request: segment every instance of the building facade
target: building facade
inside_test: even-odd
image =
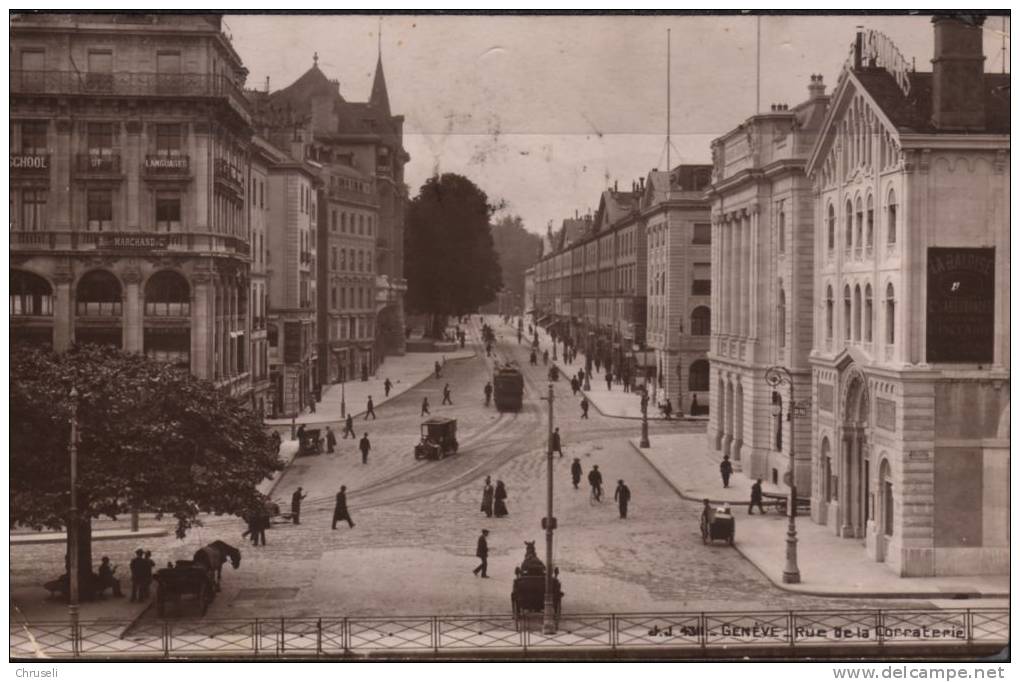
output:
[[[714,178],[708,193],[712,200],[713,312],[710,358],[713,391],[708,434],[709,447],[720,456],[729,455],[735,467],[750,476],[780,483],[791,468],[799,490],[810,490],[810,421],[806,418],[790,420],[789,392],[774,389],[765,383],[765,369],[775,365],[787,368],[792,376],[794,399],[807,399],[811,391],[810,350],[813,313],[812,294],[814,227],[813,192],[803,170],[823,121],[828,102],[821,76],[811,76],[808,99],[795,107],[774,104],[770,112],[755,116],[713,142]],[[797,461],[790,462],[791,447]]]
[[[250,289],[251,339],[250,349],[253,403],[256,412],[262,417],[277,413],[273,406],[274,391],[270,380],[267,331],[269,302],[267,267],[267,239],[272,228],[271,213],[272,192],[270,186],[269,169],[274,160],[257,138],[253,141],[250,165],[249,182],[249,196],[247,202],[251,249]]]
[[[251,400],[250,283],[251,246],[246,212],[252,111],[242,89],[246,71],[222,30],[218,15],[25,14],[12,16],[10,89],[11,311],[11,338],[64,351],[76,342],[108,344],[188,367],[196,376],[216,382],[226,393],[238,399]]]
[[[688,413],[707,414],[709,410],[709,362],[707,358],[711,320],[711,228],[709,203],[703,192],[711,180],[712,165],[680,165],[667,173],[653,170],[642,184],[641,219],[646,233],[647,255],[647,345],[655,351],[655,369],[652,379],[657,403],[661,404],[668,398],[679,416]]]
[[[1009,565],[1009,136],[1010,132],[1009,75],[984,74],[981,23],[935,16],[933,72],[912,71],[888,38],[873,32],[860,32],[835,90],[821,133],[806,168],[816,193],[815,214],[814,293],[817,304],[812,355],[812,518],[902,576],[921,576],[1005,572]]]

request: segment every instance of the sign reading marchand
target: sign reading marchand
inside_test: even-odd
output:
[[[104,234],[100,236],[99,248],[122,249],[161,250],[168,248],[168,238],[164,235],[142,234]]]

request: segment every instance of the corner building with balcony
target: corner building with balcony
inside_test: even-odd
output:
[[[972,22],[935,15],[933,71],[914,72],[886,36],[871,31],[858,33],[806,168],[815,192],[815,317],[812,355],[812,518],[903,577],[1008,572],[1009,563],[1009,316],[1010,76],[983,72],[981,17]]]
[[[75,343],[103,343],[189,367],[196,376],[215,382],[233,397],[250,399],[249,276],[251,255],[246,206],[251,113],[242,89],[246,72],[215,15],[27,14],[12,16],[10,90],[11,338],[63,351]]]
[[[811,369],[809,364],[813,310],[814,197],[804,169],[822,124],[828,102],[821,76],[811,76],[807,100],[796,106],[772,105],[771,111],[751,117],[741,125],[712,142],[713,180],[707,191],[712,203],[712,328],[710,358],[711,405],[708,430],[709,448],[720,457],[728,454],[734,467],[750,477],[780,483],[792,467],[798,491],[810,491],[810,420],[806,417],[788,419],[791,410],[789,385],[775,390],[765,383],[765,369],[776,364],[790,370],[794,400],[798,402],[811,398]],[[790,462],[791,444],[796,462]]]

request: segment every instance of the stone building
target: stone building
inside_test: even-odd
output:
[[[770,389],[764,379],[766,367],[777,365],[788,368],[793,378],[795,399],[808,399],[812,388],[809,355],[811,350],[814,224],[813,193],[803,169],[823,123],[828,100],[821,76],[811,76],[807,100],[796,106],[773,105],[769,112],[753,116],[712,143],[714,178],[708,191],[712,204],[712,330],[710,354],[712,395],[708,436],[710,448],[720,456],[729,455],[734,465],[749,476],[779,483],[790,467],[789,452],[793,444],[795,453],[795,480],[800,491],[810,490],[810,419],[787,420],[789,392]]]
[[[703,415],[709,410],[709,362],[707,358],[711,319],[711,227],[709,205],[703,191],[711,179],[712,166],[707,165],[680,165],[668,172],[653,170],[641,184],[640,218],[646,232],[647,254],[647,346],[655,350],[655,370],[652,377],[658,404],[669,398],[678,414],[689,412],[695,395],[698,401],[694,411]]]
[[[817,303],[812,354],[812,517],[900,575],[921,576],[1006,572],[1009,565],[1009,317],[1010,75],[984,73],[981,24],[935,15],[933,71],[914,72],[887,38],[875,32],[859,32],[806,168],[815,194],[814,296]]]
[[[267,331],[269,302],[268,280],[267,276],[268,260],[267,239],[272,226],[270,215],[271,211],[272,195],[269,179],[269,169],[273,161],[272,152],[265,147],[265,143],[256,138],[253,142],[251,155],[247,206],[251,245],[250,294],[249,308],[251,316],[251,377],[254,408],[261,417],[277,412],[273,407],[274,391],[270,380]]]
[[[11,338],[63,351],[75,343],[103,343],[186,366],[197,376],[214,382],[236,399],[251,400],[249,293],[251,246],[246,212],[252,113],[242,89],[247,72],[223,31],[218,15],[26,14],[11,16],[10,85]]]
[[[524,275],[524,291],[523,312],[526,316],[532,314],[535,308],[535,268],[533,266],[526,269]]]

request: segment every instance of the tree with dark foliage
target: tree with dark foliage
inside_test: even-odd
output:
[[[495,208],[489,204],[487,195],[466,177],[448,173],[428,179],[408,207],[405,235],[405,274],[408,286],[407,306],[413,312],[430,314],[431,318],[426,334],[436,339],[441,337],[448,316],[467,314],[493,300],[502,283],[499,260],[494,249],[489,220]]]
[[[61,355],[22,346],[11,352],[10,409],[10,471],[11,523],[60,530],[69,524],[70,490],[69,449],[72,387],[77,390],[78,455],[79,573],[83,599],[92,596],[91,520],[103,516],[113,518],[137,510],[175,517],[177,536],[183,538],[189,529],[201,524],[200,514],[248,515],[266,502],[255,486],[270,474],[283,468],[272,439],[259,425],[256,413],[227,397],[210,383],[191,376],[187,370],[107,347],[81,346]]]

